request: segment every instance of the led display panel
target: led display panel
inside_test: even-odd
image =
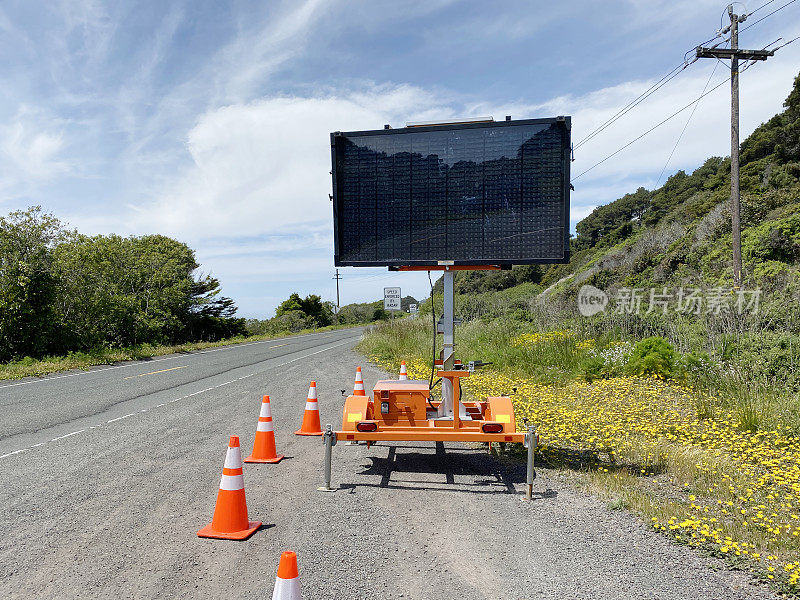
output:
[[[364,266],[501,265],[564,262],[568,260],[569,210],[570,117],[456,124],[351,132],[331,133],[332,158],[335,266]]]

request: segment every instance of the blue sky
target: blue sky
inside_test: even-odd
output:
[[[528,118],[573,115],[573,141],[578,141],[679,63],[687,50],[716,34],[726,3],[701,0],[590,2],[343,1],[129,2],[6,0],[0,8],[0,213],[39,204],[82,232],[133,235],[160,233],[178,238],[195,248],[203,270],[221,278],[225,294],[236,299],[242,316],[271,317],[276,305],[292,291],[334,299],[328,132],[402,125],[406,122],[472,116]],[[654,187],[690,112],[686,112],[576,181],[571,206],[573,224],[596,207],[640,186]],[[726,66],[707,59],[690,65],[665,87],[576,152],[573,174],[579,173],[691,100],[727,76]],[[742,74],[742,138],[779,110],[800,67],[800,40]],[[700,103],[665,172],[695,168],[708,156],[729,154],[729,94],[725,84]],[[428,294],[424,275],[349,268],[343,270],[342,303],[380,298],[384,286],[397,285],[420,298]],[[740,46],[754,48],[800,35],[799,2],[741,33]],[[752,16],[745,26],[786,2],[779,0]],[[747,3],[748,12],[767,1]]]

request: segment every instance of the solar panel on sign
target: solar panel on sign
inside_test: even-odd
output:
[[[331,134],[334,188],[335,265],[340,266],[379,266],[434,265],[443,260],[465,265],[561,262],[567,260],[569,179],[570,117],[552,119],[490,122]]]

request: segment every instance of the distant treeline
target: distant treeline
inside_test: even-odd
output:
[[[295,332],[307,329],[337,324],[344,325],[355,325],[385,320],[390,318],[391,314],[383,309],[383,300],[367,303],[355,303],[342,306],[337,316],[333,302],[324,301],[317,295],[309,295],[302,299],[297,293],[292,293],[289,298],[281,303],[276,310],[276,316],[267,320],[248,319],[246,324],[248,332],[255,335],[272,335],[287,331]],[[416,304],[417,300],[409,295],[401,299],[402,310],[407,312],[409,304]]]
[[[219,296],[220,282],[214,277],[195,274],[199,267],[193,250],[185,244],[161,235],[126,237],[115,235],[88,236],[66,230],[57,218],[35,206],[25,211],[17,211],[0,218],[0,361],[89,350],[102,346],[135,346],[143,344],[172,344],[187,341],[206,340],[211,341],[246,333],[245,320],[234,316],[237,309],[231,299]]]

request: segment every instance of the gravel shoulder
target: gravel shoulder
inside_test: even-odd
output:
[[[724,570],[720,561],[672,544],[623,511],[610,511],[602,502],[575,490],[554,471],[540,471],[533,503],[521,502],[525,466],[463,445],[401,444],[372,446],[338,444],[334,449],[333,476],[338,492],[319,493],[323,450],[320,438],[295,437],[310,379],[317,380],[323,422],[338,424],[343,400],[340,389],[350,389],[356,365],[362,364],[367,387],[385,376],[350,350],[352,343],[282,366],[248,365],[255,374],[224,386],[0,461],[0,598],[239,598],[270,597],[280,552],[290,548],[298,553],[304,598],[522,599],[527,598],[776,598],[764,586],[753,584],[746,574]],[[243,543],[196,538],[195,531],[210,521],[228,435],[238,433],[246,451],[253,442],[260,398],[265,392],[271,395],[279,451],[288,456],[280,465],[245,465],[245,480],[250,518],[264,521],[265,527]]]

